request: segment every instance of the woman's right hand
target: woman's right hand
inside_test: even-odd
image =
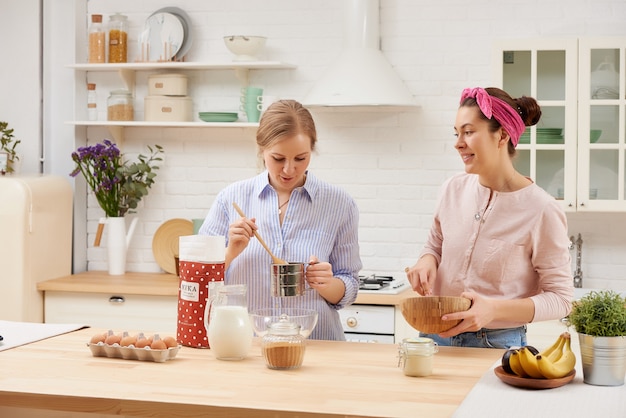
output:
[[[230,261],[235,258],[246,248],[257,229],[256,220],[255,218],[248,218],[242,217],[229,225],[228,238],[227,259]]]
[[[432,289],[437,273],[437,262],[434,256],[427,254],[422,256],[413,267],[405,269],[408,279],[414,291],[418,292],[421,296],[427,296],[432,295]]]

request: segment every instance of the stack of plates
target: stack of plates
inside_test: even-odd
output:
[[[564,144],[564,139],[561,128],[537,128],[537,144]],[[602,130],[592,129],[590,132],[590,142],[594,143],[598,141],[601,135]],[[529,128],[526,128],[526,130],[520,137],[519,143],[524,144],[530,144],[530,135]]]
[[[561,128],[537,128],[537,144],[564,144],[564,139]],[[521,136],[519,142],[523,144],[530,144],[530,132],[528,127],[525,132]]]
[[[537,128],[537,144],[563,144],[564,140],[561,128]]]
[[[233,122],[237,120],[238,116],[238,112],[199,112],[199,118],[206,122]]]
[[[182,9],[175,7],[166,7],[158,10],[147,18],[143,31],[139,37],[140,46],[142,51],[142,60],[154,62],[159,61],[181,61],[190,49],[192,42],[191,25],[191,21],[189,17]]]

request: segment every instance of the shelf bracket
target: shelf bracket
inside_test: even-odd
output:
[[[134,97],[135,81],[135,73],[133,70],[125,69],[119,69],[119,74],[126,87],[133,95]]]
[[[237,78],[242,84],[244,88],[245,87],[248,86],[249,82],[249,69],[247,68],[235,68],[234,70]]]
[[[118,146],[120,148],[122,147],[124,140],[124,128],[123,126],[115,125],[111,125],[107,127],[114,140],[114,141]]]

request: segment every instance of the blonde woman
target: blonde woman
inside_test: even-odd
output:
[[[304,308],[319,311],[318,323],[310,339],[345,340],[337,310],[354,303],[358,290],[358,273],[362,266],[359,254],[358,235],[358,208],[348,193],[315,177],[308,169],[317,140],[315,124],[309,111],[295,100],[281,100],[274,103],[263,113],[256,136],[258,148],[267,169],[255,177],[232,184],[218,194],[200,230],[199,234],[227,236],[225,284],[247,284],[249,309],[272,308]],[[310,289],[304,296],[272,297],[270,267],[273,260],[253,235],[256,229],[276,256],[289,262],[311,263],[306,270],[306,280]],[[249,218],[239,216],[233,207],[232,202],[237,203]]]

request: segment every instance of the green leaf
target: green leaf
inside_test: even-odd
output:
[[[568,317],[569,321],[575,328],[577,332],[589,335],[598,336],[626,336],[626,300],[613,290],[604,290],[602,291],[592,291],[579,300],[573,303],[572,311]]]

